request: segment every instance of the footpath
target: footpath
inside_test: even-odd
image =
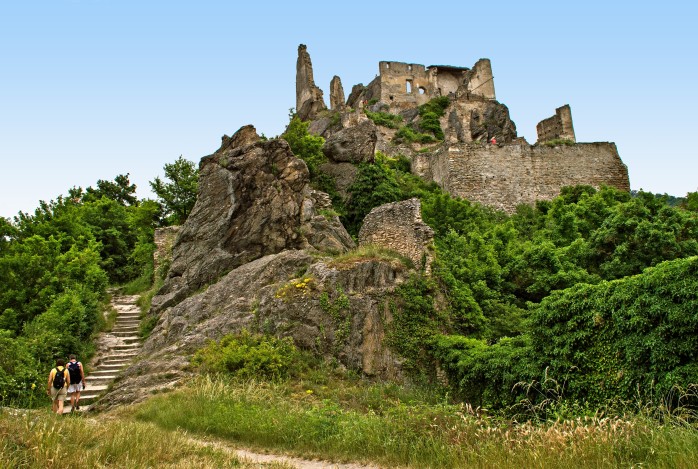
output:
[[[86,387],[81,394],[78,412],[86,412],[99,398],[115,379],[119,376],[120,372],[136,358],[141,348],[141,339],[139,335],[140,308],[136,304],[139,296],[120,295],[114,294],[112,298],[112,306],[117,312],[116,321],[112,331],[103,335],[100,339],[99,348],[105,351],[86,375]],[[216,443],[209,441],[190,438],[191,442],[201,445],[214,447],[236,455],[239,459],[258,464],[262,467],[277,466],[301,469],[376,469],[376,467],[350,463],[346,464],[315,460],[308,460],[280,455],[256,453],[220,442]],[[64,413],[70,413],[72,409],[68,398],[64,407]]]
[[[139,335],[139,326],[140,310],[136,303],[138,296],[114,295],[112,299],[112,307],[117,310],[116,322],[111,332],[104,334],[100,341],[100,345],[106,349],[107,353],[98,359],[96,365],[87,372],[85,377],[86,387],[81,393],[78,412],[88,411],[90,407],[108,388],[111,383],[118,377],[121,370],[132,362],[138,354],[141,347],[141,339]],[[64,413],[71,413],[70,393],[65,402]]]

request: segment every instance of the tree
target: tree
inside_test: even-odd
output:
[[[114,182],[99,179],[97,182],[97,189],[90,187],[86,188],[86,193],[83,199],[85,201],[97,200],[103,197],[113,200],[124,206],[129,205],[137,205],[138,200],[135,195],[136,185],[129,182],[129,173],[115,176]]]
[[[185,159],[180,155],[174,163],[164,165],[165,178],[172,182],[164,182],[158,177],[149,183],[152,189],[158,197],[158,202],[162,205],[165,224],[170,225],[175,225],[184,223],[192,209],[196,201],[198,186],[198,170],[193,162]]]

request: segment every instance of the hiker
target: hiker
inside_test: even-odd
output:
[[[79,409],[80,392],[85,389],[86,382],[84,375],[84,371],[82,363],[76,360],[76,356],[72,353],[69,357],[70,360],[67,366],[70,377],[70,385],[67,392],[70,394],[71,412]]]
[[[61,357],[56,360],[56,366],[50,372],[47,384],[47,394],[52,398],[52,411],[58,414],[62,414],[63,412],[64,401],[67,394],[67,389],[70,383],[70,375],[68,371],[64,366],[65,362]]]
[[[493,145],[497,145],[497,141],[495,137],[493,136],[490,141],[491,144]]]

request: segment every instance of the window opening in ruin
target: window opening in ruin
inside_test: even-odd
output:
[[[389,98],[392,102],[394,98],[394,96],[390,95],[392,96],[389,96]]]
[[[408,65],[408,71],[411,71],[412,69],[412,65]]]
[[[425,94],[426,91],[424,87],[419,87],[418,90],[419,90],[419,94]]]
[[[390,64],[388,63],[386,63],[385,66],[386,69],[389,69],[390,68]]]
[[[413,93],[412,92],[412,81],[410,80],[406,80],[406,92],[409,94]]]

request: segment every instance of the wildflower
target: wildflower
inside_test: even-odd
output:
[[[307,391],[306,389],[306,394],[310,395],[313,394],[313,390],[308,389]]]
[[[32,383],[31,388],[32,390],[36,388],[36,384],[34,383]]]

